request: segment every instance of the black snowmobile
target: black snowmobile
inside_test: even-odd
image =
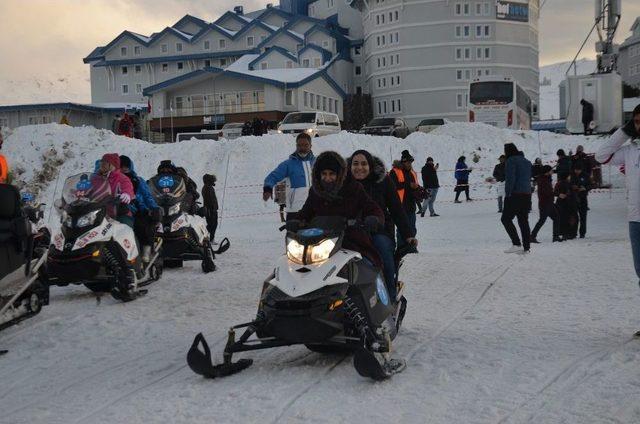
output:
[[[46,253],[50,245],[51,239],[51,235],[50,231],[45,224],[44,217],[44,209],[46,204],[36,202],[35,196],[30,193],[26,192],[22,194],[23,209],[25,213],[32,225],[34,237],[34,258],[39,258]]]
[[[340,217],[317,217],[305,228],[297,228],[297,222],[287,223],[286,254],[278,260],[274,271],[263,284],[257,315],[253,321],[231,327],[224,353],[224,362],[213,367],[210,350],[201,332],[197,335],[187,355],[187,361],[192,371],[209,378],[221,377],[239,372],[252,364],[252,359],[242,359],[234,363],[231,358],[234,353],[303,343],[310,350],[323,353],[349,351],[354,353],[353,362],[358,374],[377,380],[385,379],[405,369],[405,361],[390,357],[392,340],[396,337],[404,317],[407,303],[401,289],[396,299],[390,299],[381,272],[357,252],[343,249],[342,244],[346,227],[353,224]],[[247,328],[236,341],[235,329]],[[255,334],[256,338],[249,340]]]
[[[45,255],[36,260],[33,255],[34,245],[34,236],[29,220],[21,206],[20,195],[16,187],[6,184],[0,184],[0,331],[40,312],[41,308],[49,303],[49,292],[48,287],[42,284],[38,278],[38,270],[46,259]]]
[[[184,260],[200,260],[203,272],[208,273],[216,270],[214,260],[216,254],[224,253],[230,246],[229,240],[225,238],[220,244],[218,249],[214,251],[209,238],[206,221],[203,217],[190,213],[191,205],[188,205],[186,183],[181,176],[174,174],[158,174],[149,181],[151,192],[157,204],[163,211],[162,225],[158,228],[158,236],[164,241],[163,254],[165,266],[170,267],[181,267]]]
[[[46,269],[42,274],[43,281],[49,285],[66,286],[70,284],[83,284],[95,293],[109,292],[114,298],[127,302],[146,292],[141,287],[158,280],[162,274],[162,260],[160,256],[162,241],[158,239],[152,247],[152,253],[150,263],[144,263],[140,254],[134,232],[130,227],[109,217],[108,210],[120,207],[127,207],[118,202],[111,191],[107,179],[97,174],[87,172],[68,177],[64,185],[62,198],[56,206],[61,214],[61,226],[59,232],[54,234],[47,258]]]

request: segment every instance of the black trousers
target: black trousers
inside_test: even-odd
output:
[[[529,250],[530,246],[530,229],[528,219],[528,215],[531,208],[531,194],[514,194],[505,198],[501,221],[511,240],[513,245],[518,246],[522,245],[525,250]],[[522,238],[522,244],[513,222],[514,217],[517,219]]]
[[[149,245],[148,246],[153,245],[156,232],[156,227],[157,223],[151,219],[151,217],[147,214],[136,214],[134,222],[134,232],[141,246]]]
[[[539,219],[531,233],[531,238],[536,238],[538,233],[542,227],[545,223],[547,218],[551,218],[553,222],[553,239],[555,240],[559,237],[560,231],[560,223],[559,214],[554,204],[552,202],[551,204],[540,206],[539,210],[540,214]]]
[[[585,201],[585,203],[581,203],[578,207],[579,229],[579,233],[580,237],[584,237],[586,235],[587,227],[587,219],[588,207],[586,203]]]
[[[207,229],[210,235],[210,241],[213,241],[215,238],[215,233],[217,229],[218,223],[218,212],[217,210],[209,213],[206,217],[207,225]]]
[[[468,182],[458,182],[456,187],[455,190],[456,194],[455,198],[456,202],[459,198],[461,192],[464,192],[467,200],[469,200],[469,187]]]
[[[590,127],[590,122],[583,122],[584,131],[584,135],[591,135],[593,134],[593,130]]]

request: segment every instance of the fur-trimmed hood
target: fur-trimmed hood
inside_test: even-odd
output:
[[[384,180],[387,175],[387,171],[385,165],[381,159],[372,155],[373,161],[372,169],[370,171],[370,178],[376,183],[380,183]]]
[[[312,186],[312,190],[321,197],[327,199],[332,200],[340,197],[338,194],[345,184],[347,172],[347,165],[345,159],[335,151],[326,151],[317,156],[313,169]],[[321,183],[321,173],[322,169],[319,169],[327,158],[335,159],[338,163],[340,168],[338,174],[335,187],[331,192],[327,192],[323,187]]]

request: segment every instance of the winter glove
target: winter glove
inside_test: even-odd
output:
[[[379,219],[375,216],[368,216],[364,218],[364,225],[368,232],[373,233],[377,232],[379,224]]]
[[[263,189],[263,201],[266,201],[272,197],[272,188],[268,187],[265,186]]]
[[[162,221],[163,211],[161,208],[156,208],[150,211],[149,210],[149,215],[152,221],[152,222],[156,223]]]
[[[638,138],[640,137],[640,135],[637,130],[635,126],[633,118],[624,125],[623,130],[625,134],[633,139]]]
[[[122,193],[119,195],[119,199],[121,203],[128,205],[131,201],[131,197],[129,194],[125,193]]]

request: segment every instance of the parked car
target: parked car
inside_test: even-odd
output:
[[[242,136],[242,131],[245,124],[243,123],[226,123],[221,129],[219,136],[226,139],[231,140]]]
[[[361,128],[360,133],[372,135],[380,135],[391,136],[399,138],[405,138],[412,132],[404,120],[400,118],[374,118],[366,125]]]
[[[422,120],[416,127],[416,132],[428,133],[434,130],[439,127],[447,124],[453,122],[445,118],[431,118]]]
[[[194,139],[199,140],[218,140],[220,132],[212,130],[203,130],[200,132],[188,132],[180,133],[176,134],[176,138],[175,141],[178,142]]]
[[[293,112],[288,114],[278,126],[278,133],[283,134],[297,134],[302,132],[306,132],[312,137],[317,137],[341,132],[341,125],[338,115],[332,113],[309,111],[311,112]]]

